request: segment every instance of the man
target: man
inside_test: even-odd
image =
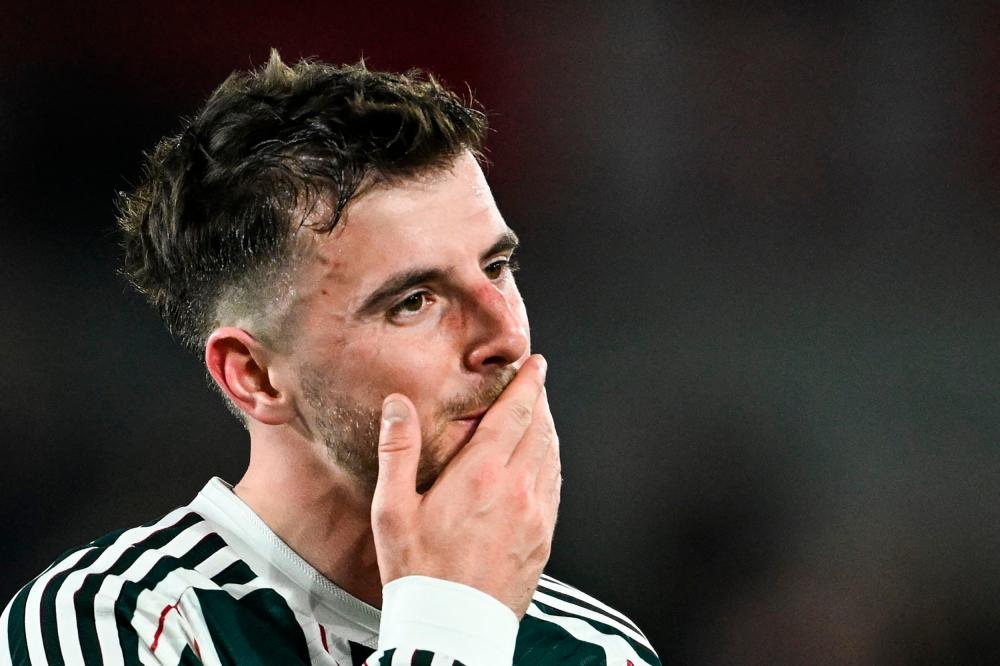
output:
[[[113,534],[67,553],[11,600],[0,621],[0,661],[21,663],[272,664],[659,664],[643,634],[625,616],[541,573],[550,549],[561,485],[558,444],[544,389],[545,359],[531,354],[527,316],[512,274],[516,238],[498,211],[477,160],[485,129],[485,119],[431,79],[305,62],[288,68],[274,53],[264,69],[228,78],[179,136],[163,140],[148,160],[146,181],[122,199],[120,224],[125,233],[125,273],[160,311],[171,331],[204,358],[211,379],[250,434],[250,461],[245,475],[234,487],[214,478],[191,503],[152,523]]]

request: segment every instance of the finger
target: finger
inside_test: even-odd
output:
[[[535,485],[536,491],[536,496],[552,503],[553,518],[558,506],[562,483],[560,448],[558,437],[554,436],[551,445],[547,448],[545,458],[539,467]]]
[[[390,394],[383,402],[381,423],[378,446],[378,476],[373,501],[373,513],[384,508],[404,507],[416,497],[416,480],[421,448],[421,432],[416,411],[410,400],[401,394]]]
[[[549,519],[554,527],[560,501],[562,481],[559,439],[553,427],[548,445],[544,448],[544,452],[537,465],[535,481],[535,495],[544,506]]]
[[[547,394],[543,387],[538,397],[533,410],[533,417],[530,425],[512,453],[507,466],[519,474],[523,474],[533,483],[550,456],[550,448],[557,443],[555,430],[547,399]]]
[[[469,450],[473,449],[477,443],[487,442],[489,446],[485,448],[493,455],[500,456],[505,463],[531,424],[535,405],[544,386],[547,364],[541,355],[532,355],[524,363],[517,374],[497,400],[484,416],[470,442]]]

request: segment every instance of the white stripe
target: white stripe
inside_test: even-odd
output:
[[[206,666],[222,665],[197,595],[192,592],[192,587],[198,587],[216,589],[217,587],[211,578],[217,575],[234,563],[241,560],[228,545],[195,567],[196,572],[204,577],[204,581],[186,579],[187,589],[180,593],[179,601],[185,621],[189,627],[191,636],[198,639],[199,655],[200,661]],[[169,639],[165,629],[160,640]],[[175,578],[178,572],[172,572],[167,578]],[[192,586],[192,582],[202,583]],[[169,583],[166,579],[162,583]]]
[[[627,636],[640,643],[645,643],[645,638],[630,628],[623,625],[615,620],[594,611],[546,594],[537,591],[533,599],[554,608],[558,609],[611,626]]]
[[[186,639],[187,633],[187,625],[186,618],[176,609],[172,609],[164,619],[164,628],[151,663],[159,665],[166,664],[175,664],[179,663],[182,651],[189,645]],[[139,652],[140,656],[144,651],[140,648]],[[146,649],[151,651],[151,646]]]
[[[177,569],[172,571],[151,590],[143,590],[136,601],[136,611],[132,619],[132,624],[140,638],[140,643],[148,648],[151,643],[159,625],[159,616],[167,605],[179,602],[185,592],[199,582],[201,587],[215,586],[209,579],[238,559],[229,548],[223,547],[193,569]],[[167,631],[166,624],[158,645],[157,654],[161,654],[159,646],[166,641],[175,641],[178,635],[186,641],[185,632]],[[160,663],[151,657],[151,663]],[[198,641],[201,649],[203,641]],[[181,645],[177,653],[184,649]],[[172,627],[175,622],[170,618]],[[187,620],[187,611],[183,609]]]
[[[152,526],[132,528],[121,534],[113,544],[107,546],[95,562],[85,569],[71,573],[57,591],[55,604],[60,645],[66,663],[71,664],[84,663],[79,637],[74,599],[74,594],[80,588],[88,574],[102,573],[112,566],[128,549],[157,531],[174,524],[191,511],[186,508],[182,508],[169,513]]]
[[[176,619],[170,616],[177,614],[176,610],[169,612],[158,642],[156,655],[162,660],[167,660],[163,655],[181,654],[185,645],[193,645],[193,640],[197,637],[203,663],[209,663],[208,658],[218,658],[199,603],[196,596],[187,592],[193,588],[208,589],[221,589],[210,579],[239,559],[231,549],[223,547],[193,569],[177,569],[172,571],[152,589],[140,593],[132,623],[140,637],[144,637],[146,643],[151,643],[159,624],[159,616],[168,604],[180,603],[181,617]],[[251,590],[232,584],[240,597]]]
[[[412,662],[412,658],[414,650],[408,650],[396,649],[393,656],[390,666],[410,666]]]
[[[322,639],[317,628],[317,620],[315,616],[300,612],[290,596],[284,595],[276,586],[274,581],[266,581],[259,577],[245,584],[227,583],[220,588],[236,600],[240,600],[252,592],[263,589],[278,593],[284,600],[306,638],[307,647],[311,663],[328,663],[332,653],[323,647]],[[327,638],[329,644],[333,635],[333,632],[327,631]],[[213,584],[213,589],[217,589]]]
[[[538,608],[535,604],[531,604],[528,609],[527,614],[539,619],[556,625],[564,629],[572,636],[578,640],[592,644],[604,650],[608,663],[620,664],[620,659],[630,659],[637,666],[649,663],[638,655],[632,646],[621,636],[603,634],[595,629],[583,619],[548,614]],[[611,658],[617,660],[612,662]]]
[[[147,643],[151,643],[159,622],[159,616],[165,606],[178,602],[187,589],[192,587],[213,588],[218,587],[209,579],[238,559],[229,548],[223,547],[193,569],[174,569],[152,589],[143,590],[137,598],[136,611],[131,623],[141,637],[145,637]]]
[[[181,594],[172,597],[160,596],[147,590],[141,593],[139,603],[131,622],[140,637],[140,656],[144,645],[151,653],[153,640],[159,627],[159,616],[168,605],[180,603]],[[179,614],[177,607],[169,611],[164,619],[164,626],[158,640],[155,655],[150,661],[157,664],[164,663],[171,663],[170,656],[175,655],[177,660],[184,646],[188,644],[188,636],[185,630],[186,616],[182,606]]]
[[[210,579],[214,577],[236,562],[240,561],[238,557],[231,548],[226,545],[211,555],[205,560],[194,567],[194,570],[206,578]]]
[[[540,587],[547,587],[557,592],[568,595],[597,607],[632,625],[635,625],[628,617],[613,608],[590,596],[557,580],[550,577],[541,577],[539,584]]]
[[[148,646],[146,646],[144,642],[140,642],[139,647],[139,662],[145,666],[162,666],[162,662],[157,659]]]
[[[72,554],[56,565],[51,567],[31,583],[25,606],[24,623],[29,659],[34,664],[46,664],[41,623],[41,597],[49,581],[58,574],[74,566],[91,548],[84,548]],[[6,643],[8,635],[4,633],[2,638]]]
[[[180,600],[186,631],[179,631],[177,620],[173,619],[174,611],[169,614],[160,637],[156,654],[160,660],[169,660],[176,653],[178,657],[186,644],[193,645],[193,639],[197,637],[203,663],[220,663],[212,639],[196,595],[190,592],[195,589],[223,591],[237,601],[252,592],[263,589],[274,591],[274,587],[258,576],[246,584],[228,583],[220,587],[210,579],[234,562],[242,560],[229,548],[223,548],[193,570],[179,569],[171,572],[152,590],[145,590],[140,595],[133,624],[140,636],[145,636],[149,642],[159,625],[159,615],[167,604]],[[330,658],[329,653],[324,649],[316,628],[315,618],[301,614],[290,603],[289,607],[306,636],[312,632],[316,633],[312,641],[307,641],[311,660],[321,662]],[[170,646],[168,650],[164,650],[165,644]]]
[[[188,626],[188,634],[192,637],[199,637],[198,644],[200,662],[206,666],[221,666],[221,661],[213,642],[198,598],[191,587],[181,597],[179,603],[183,614],[183,618]],[[169,637],[166,627],[160,637],[161,643],[165,640],[177,642],[175,638]]]
[[[163,662],[157,659],[149,647],[143,642],[139,642],[139,653],[138,655],[140,663],[146,666],[163,666]]]
[[[431,666],[454,666],[454,660],[451,658],[441,654],[435,654],[431,662]]]
[[[127,569],[118,575],[105,577],[94,599],[95,620],[103,663],[107,666],[124,666],[125,658],[121,648],[115,607],[124,587],[127,582],[136,582],[148,575],[152,568],[165,557],[182,557],[198,544],[204,537],[211,533],[211,528],[206,522],[198,522],[184,530],[160,549],[144,551]],[[161,612],[163,605],[156,612]]]

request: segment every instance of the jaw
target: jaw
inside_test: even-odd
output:
[[[420,459],[417,476],[417,491],[423,493],[427,491],[455,457],[461,452],[473,437],[481,419],[459,419],[450,420],[439,426],[436,433],[430,437],[425,437]]]

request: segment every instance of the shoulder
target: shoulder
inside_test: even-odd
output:
[[[514,662],[518,665],[541,664],[602,664],[627,666],[660,665],[660,661],[646,637],[634,623],[623,614],[578,589],[547,575],[543,575],[519,630]]]
[[[198,584],[212,586],[213,575],[237,576],[223,557],[227,545],[201,515],[184,506],[147,525],[115,532],[64,553],[47,569],[19,591],[0,616],[0,663],[45,663],[49,662],[82,663],[92,658],[102,660],[112,652],[137,654],[145,638],[141,632],[155,633],[165,608],[178,600],[187,589]]]

